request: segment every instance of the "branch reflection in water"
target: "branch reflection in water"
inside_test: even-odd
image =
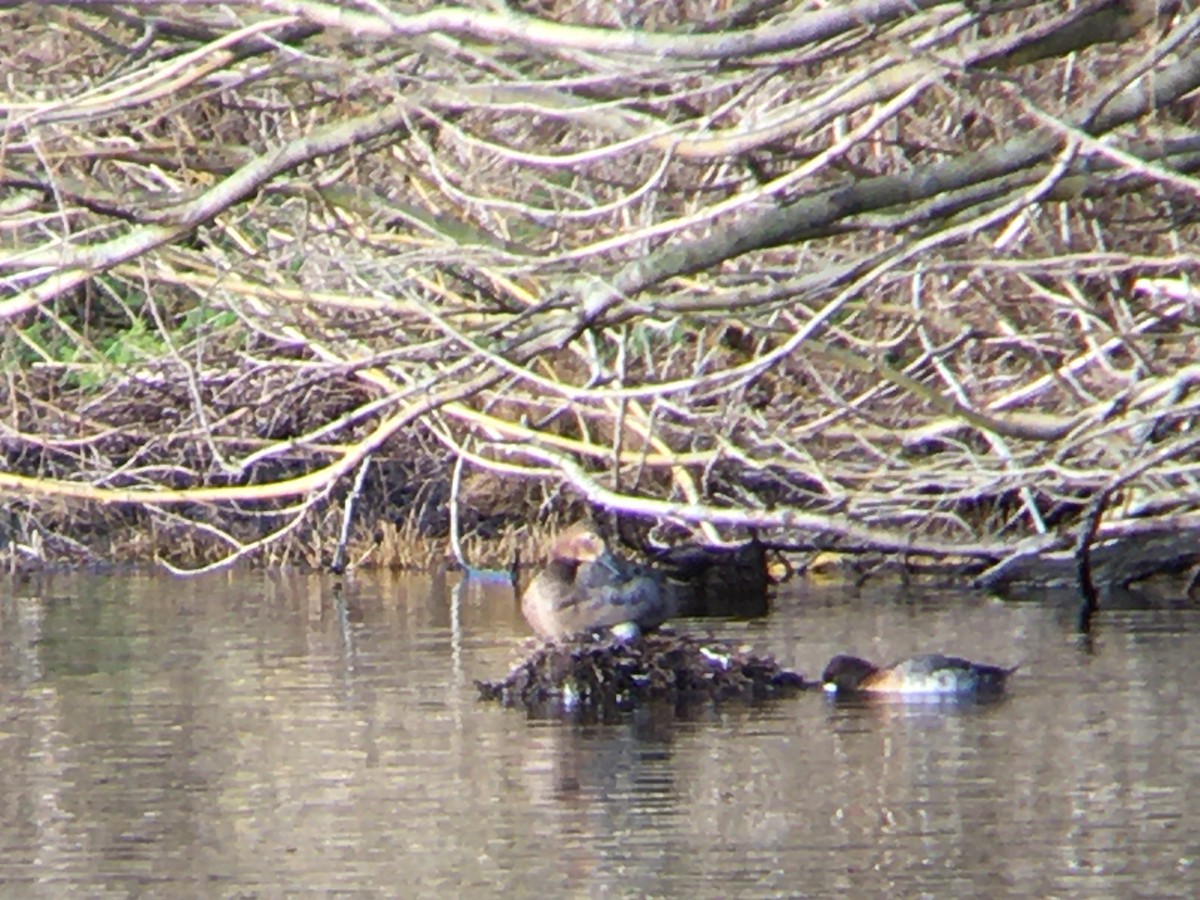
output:
[[[1200,768],[1200,701],[1190,688],[1196,621],[1190,608],[1102,611],[1090,646],[1072,643],[1074,603],[998,603],[968,595],[896,587],[800,589],[776,598],[770,617],[750,620],[681,619],[678,628],[754,647],[813,677],[836,652],[886,660],[937,649],[977,659],[1021,661],[1006,698],[994,704],[833,703],[817,692],[755,706],[651,707],[598,723],[537,717],[477,701],[474,679],[498,677],[534,644],[511,585],[355,573],[342,577],[239,573],[196,580],[126,575],[55,575],[5,586],[0,605],[0,837],[6,852],[0,884],[6,891],[188,891],[446,891],[738,895],[1016,892],[1027,895],[1173,893],[1196,887],[1191,773]]]

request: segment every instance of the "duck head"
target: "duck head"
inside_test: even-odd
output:
[[[867,679],[878,671],[877,667],[871,663],[858,657],[843,654],[832,657],[822,673],[821,680],[824,690],[831,693],[852,693],[858,690]]]
[[[547,570],[551,577],[569,583],[575,583],[581,566],[587,563],[595,563],[614,576],[620,574],[616,559],[609,550],[605,541],[594,528],[586,523],[578,523],[557,537],[551,549]]]

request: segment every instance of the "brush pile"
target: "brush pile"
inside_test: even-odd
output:
[[[770,656],[759,656],[716,639],[658,633],[627,641],[586,637],[571,642],[545,644],[512,669],[503,681],[477,681],[482,698],[535,711],[628,710],[647,703],[664,702],[686,706],[701,703],[733,701],[751,703],[795,694],[812,686],[799,674],[783,668]]]

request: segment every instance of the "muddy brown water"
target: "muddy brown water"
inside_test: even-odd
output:
[[[1021,667],[1006,701],[981,707],[910,704],[833,705],[818,693],[752,708],[725,706],[678,718],[651,711],[605,725],[539,720],[477,700],[473,680],[501,676],[528,639],[510,588],[417,578],[286,576],[247,573],[191,580],[154,576],[57,576],[3,589],[0,614],[0,896],[265,896],[341,892],[367,896],[1114,896],[1195,895],[1200,884],[1200,619],[1190,607],[1102,613],[1088,645],[1071,634],[1072,615],[1053,601],[1008,604],[972,595],[892,586],[795,585],[782,592],[765,620],[681,622],[771,652],[787,665],[815,675],[830,654],[848,651],[883,659],[934,649]]]

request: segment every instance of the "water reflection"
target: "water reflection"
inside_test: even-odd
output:
[[[818,693],[758,707],[651,708],[604,725],[539,720],[477,701],[473,680],[498,677],[520,654],[527,636],[511,586],[394,577],[333,579],[244,573],[194,582],[150,577],[56,577],[6,590],[0,600],[0,884],[11,894],[275,894],[289,892],[643,894],[726,896],[996,893],[1097,895],[1192,893],[1199,850],[1194,780],[1200,759],[1200,717],[1194,683],[1195,613],[1189,609],[1136,609],[1101,614],[1092,646],[1082,649],[1070,631],[1071,613],[1048,603],[1009,604],[882,585],[856,592],[813,586],[778,599],[771,617],[754,621],[686,623],[751,646],[811,675],[838,651],[885,660],[934,649],[1005,664],[1021,663],[1008,699],[990,704],[831,702]]]

